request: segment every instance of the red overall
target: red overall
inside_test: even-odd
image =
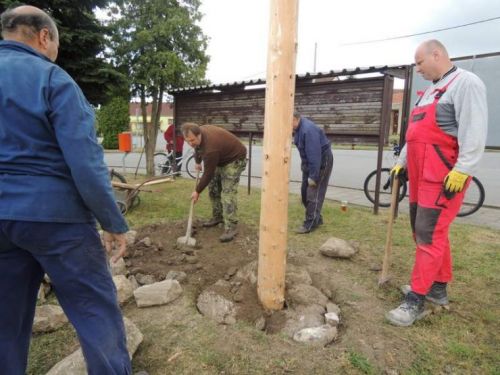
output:
[[[409,125],[406,135],[407,149],[407,167],[409,182],[410,216],[413,234],[416,244],[416,251],[415,262],[411,278],[411,288],[414,292],[424,295],[428,293],[434,281],[447,282],[452,279],[452,265],[450,247],[448,236],[449,226],[456,216],[462,203],[467,184],[463,191],[448,200],[443,194],[443,182],[450,169],[455,165],[458,155],[458,143],[456,138],[443,132],[439,127],[436,120],[436,108],[440,98],[458,74],[447,85],[440,89],[436,89],[433,103],[423,106],[415,107],[411,114]]]

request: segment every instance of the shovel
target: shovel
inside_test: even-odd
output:
[[[393,226],[397,201],[399,190],[399,178],[394,177],[392,183],[390,214],[387,231],[386,242],[383,262],[382,266],[382,270],[378,281],[378,285],[381,286],[389,280],[388,273],[389,266],[392,249],[392,238]]]
[[[193,247],[196,245],[196,239],[192,237],[191,238],[192,227],[192,223],[194,207],[194,200],[191,200],[190,210],[189,213],[188,224],[185,236],[179,237],[176,242],[180,245],[185,245]],[[197,171],[195,186],[196,187],[198,183],[200,171]]]

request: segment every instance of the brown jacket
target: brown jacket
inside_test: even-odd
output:
[[[212,179],[215,173],[216,168],[223,166],[238,160],[246,158],[247,149],[237,137],[225,129],[211,125],[204,125],[200,127],[202,139],[200,145],[195,150],[195,158],[197,163],[204,162],[204,173],[196,188],[196,192],[201,193]]]

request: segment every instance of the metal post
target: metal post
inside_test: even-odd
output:
[[[248,166],[248,195],[250,195],[251,191],[251,175],[252,157],[253,137],[253,132],[250,132],[249,135],[249,147]]]

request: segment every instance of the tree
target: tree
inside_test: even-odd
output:
[[[0,0],[0,13],[11,6],[23,4],[36,6],[48,12],[56,21],[60,34],[60,46],[57,64],[68,72],[81,88],[89,102],[95,105],[105,103],[113,94],[112,90],[126,82],[125,76],[119,72],[104,58],[105,40],[104,36],[109,30],[96,17],[92,10],[98,7],[106,7],[110,0],[27,0],[23,1],[15,0]]]
[[[102,146],[106,149],[118,149],[118,134],[129,129],[130,120],[129,113],[129,101],[122,97],[117,97],[112,99],[111,99],[109,103],[101,107],[96,113],[97,127],[99,133],[102,134],[103,138]]]
[[[170,88],[203,84],[208,60],[206,54],[207,40],[197,22],[202,18],[199,10],[200,0],[138,0],[119,2],[112,11],[120,15],[112,21],[113,34],[111,41],[112,59],[118,68],[127,69],[131,87],[131,94],[140,98],[143,123],[147,171],[147,175],[153,175],[154,171],[153,157],[155,148],[163,99]],[[151,119],[148,123],[146,108],[148,102],[152,102]]]

